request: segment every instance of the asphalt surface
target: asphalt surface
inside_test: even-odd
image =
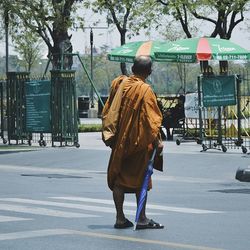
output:
[[[153,250],[170,249],[213,250],[217,249],[246,250],[250,249],[250,239],[249,235],[250,221],[250,183],[239,182],[235,178],[235,173],[239,167],[243,168],[250,165],[250,155],[242,154],[241,150],[229,150],[225,153],[217,150],[210,150],[200,153],[201,147],[194,142],[182,143],[179,147],[173,142],[164,142],[164,173],[155,171],[153,175],[153,188],[148,195],[148,217],[165,225],[163,230],[142,230],[134,231],[130,228],[122,230],[114,229],[115,215],[112,194],[106,184],[106,172],[110,151],[102,142],[100,133],[87,133],[79,135],[80,148],[72,147],[62,147],[12,146],[0,145],[0,250],[7,250],[68,250],[127,249],[140,249]],[[135,216],[135,196],[126,194],[125,213],[132,222]]]

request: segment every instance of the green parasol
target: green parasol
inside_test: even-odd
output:
[[[159,48],[155,50],[155,60],[160,61],[176,62],[193,63],[199,61],[217,60],[221,61],[238,60],[250,60],[250,53],[249,51],[234,43],[229,40],[224,39],[212,38],[202,37],[204,38],[195,38],[183,39],[172,42],[166,42],[162,44],[160,50]]]
[[[141,55],[150,56],[154,61],[155,59],[154,53],[157,49],[157,51],[161,51],[162,44],[163,45],[167,43],[163,41],[136,41],[138,42],[133,42],[127,43],[121,46],[114,49],[108,54],[108,58],[110,61],[125,62],[133,63],[135,57]]]

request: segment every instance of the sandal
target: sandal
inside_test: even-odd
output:
[[[124,223],[121,224],[117,224],[119,223],[114,224],[114,228],[119,229],[123,229],[127,228],[132,227],[134,226],[132,222],[127,219],[126,220]]]
[[[151,219],[152,220],[149,220],[147,224],[137,224],[136,229],[140,229],[138,230],[143,229],[163,229],[164,227],[163,225],[156,222]]]

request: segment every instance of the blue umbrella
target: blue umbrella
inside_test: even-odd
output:
[[[148,185],[150,178],[153,173],[153,164],[156,152],[156,149],[154,149],[152,156],[148,163],[147,171],[146,171],[144,179],[141,190],[138,205],[137,203],[137,208],[135,220],[134,230],[136,230],[138,220],[146,199],[148,187]]]

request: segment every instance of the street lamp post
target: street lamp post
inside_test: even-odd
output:
[[[4,13],[5,29],[5,41],[6,57],[6,76],[7,78],[7,74],[9,70],[8,64],[9,66],[8,58],[9,60],[9,45],[8,47],[9,40],[9,36],[8,32],[9,26],[9,12],[8,14],[9,10],[7,9],[5,9]]]
[[[90,62],[91,70],[91,78],[93,82],[93,31],[91,27],[90,29],[90,40],[91,56],[91,64]],[[94,98],[93,91],[93,87],[91,84],[91,90],[90,94],[91,102],[91,108],[94,108]]]
[[[93,29],[108,29],[108,27],[86,27],[83,29],[90,29],[90,73],[91,79],[93,82],[93,50],[94,38]],[[90,97],[91,108],[94,108],[94,89],[92,85],[91,84]]]

